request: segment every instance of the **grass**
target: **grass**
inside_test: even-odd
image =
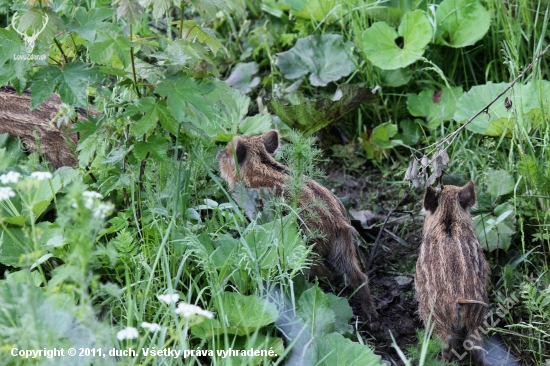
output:
[[[231,109],[237,97],[215,84],[215,94],[205,91],[213,77],[186,79],[186,88],[173,90],[183,99],[197,92],[199,102],[182,112],[185,118],[177,120],[172,116],[171,93],[160,99],[157,85],[163,80],[192,75],[204,62],[219,70],[222,80],[238,62],[257,62],[262,80],[250,97],[270,97],[296,80],[286,80],[275,64],[276,54],[290,48],[298,38],[339,32],[356,47],[357,71],[325,88],[311,86],[307,78],[297,92],[308,99],[332,94],[339,82],[362,83],[368,87],[383,85],[378,105],[367,104],[347,114],[338,128],[359,147],[381,123],[390,122],[403,129],[402,121],[413,118],[407,106],[408,93],[459,85],[465,90],[489,82],[508,82],[518,75],[548,43],[548,9],[544,2],[483,0],[483,5],[491,12],[491,28],[476,45],[457,49],[431,43],[420,60],[406,68],[411,79],[401,86],[385,86],[388,74],[373,66],[359,47],[362,34],[376,19],[399,23],[399,16],[386,11],[386,1],[340,1],[323,20],[296,18],[293,11],[269,1],[228,3],[226,8],[205,9],[196,0],[170,12],[174,25],[145,16],[133,28],[137,74],[107,74],[89,89],[104,116],[92,123],[80,122],[80,168],[54,173],[60,184],[40,188],[43,200],[26,200],[28,187],[19,182],[10,185],[18,195],[1,208],[2,239],[0,293],[0,347],[3,351],[52,348],[151,349],[187,352],[187,358],[149,355],[110,357],[82,356],[83,364],[197,365],[202,364],[279,364],[293,353],[293,339],[272,313],[272,306],[286,315],[290,324],[322,319],[314,328],[299,328],[324,340],[315,347],[335,347],[345,355],[368,350],[368,346],[336,339],[338,331],[355,340],[358,334],[347,330],[349,309],[314,286],[303,284],[299,274],[312,263],[297,227],[297,202],[273,201],[274,217],[249,222],[218,175],[215,155],[228,130],[237,131],[236,125],[209,136],[213,121],[236,119]],[[505,344],[525,363],[542,364],[549,352],[550,304],[548,261],[550,254],[549,180],[550,142],[548,101],[543,92],[537,116],[523,114],[519,104],[511,112],[516,121],[510,137],[491,137],[464,131],[447,150],[452,159],[448,173],[476,181],[479,194],[485,190],[492,170],[506,170],[514,179],[514,191],[489,203],[489,216],[499,203],[511,202],[516,220],[509,250],[486,252],[492,267],[491,304],[497,304],[512,293],[521,299],[492,332],[500,334]],[[344,150],[332,157],[352,172],[377,169],[384,179],[401,182],[412,150],[399,146],[386,149],[369,162],[363,151]],[[291,141],[278,157],[295,171],[298,190],[302,173],[316,177],[314,141],[295,134],[285,136]],[[35,155],[23,156],[13,140],[0,140],[0,174],[14,169],[26,177],[33,171],[46,170]],[[194,20],[199,27],[211,27],[215,36],[194,42],[187,51],[191,60],[178,59],[166,50],[179,33],[180,20]],[[402,351],[401,361],[435,365],[441,344],[420,331],[418,345]],[[90,47],[99,47],[73,30],[57,39],[71,62],[83,62],[90,66]],[[422,122],[419,142],[413,146],[418,151],[460,127],[460,122],[449,121],[430,131]],[[242,356],[225,358],[190,351],[230,349],[274,349],[281,357]],[[177,313],[178,305],[158,300],[164,294],[178,294],[180,301],[214,313],[214,319],[198,314],[185,317]],[[549,57],[545,55],[523,81],[549,80]],[[106,57],[95,57],[93,64],[111,70],[124,70],[120,59]],[[102,219],[93,215],[103,201],[114,204],[113,214]],[[64,21],[73,19],[76,8],[70,5],[55,8]],[[84,191],[99,191],[105,198],[88,206]],[[135,90],[152,100],[157,110],[144,110]],[[438,2],[430,0],[403,4],[426,11]],[[116,333],[129,327],[138,329],[138,337],[126,340]],[[106,18],[122,38],[126,15],[120,20]],[[33,77],[43,64],[17,71],[36,84]],[[0,364],[29,364],[24,357],[6,357]],[[227,51],[211,52],[215,39],[221,40]],[[159,324],[160,330],[152,333],[141,325],[145,322]],[[84,2],[87,11],[111,2]],[[0,1],[1,18],[7,17],[9,3]],[[154,53],[163,53],[170,66],[162,66]],[[522,280],[527,273],[537,279],[531,284]],[[187,107],[195,101],[191,98],[178,103]],[[319,358],[307,354],[322,364],[329,353]],[[231,6],[249,11],[231,12]],[[134,132],[139,125],[147,132]]]

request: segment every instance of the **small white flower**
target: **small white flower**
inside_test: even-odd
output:
[[[107,216],[113,211],[114,207],[114,205],[110,203],[101,203],[94,209],[93,216],[96,218],[104,219]]]
[[[147,329],[152,333],[159,331],[162,329],[160,325],[156,323],[154,323],[142,322],[141,325],[142,327]]]
[[[167,304],[169,304],[176,303],[179,299],[179,294],[166,294],[162,295],[157,295],[158,300]]]
[[[177,309],[175,310],[177,314],[187,318],[194,315],[198,315],[206,317],[211,319],[215,316],[212,312],[205,310],[204,310],[198,306],[181,302],[180,304],[179,302]]]
[[[8,173],[0,175],[0,180],[4,185],[10,183],[17,183],[17,182],[21,175],[20,173],[12,171],[8,172]]]
[[[117,333],[117,339],[120,340],[129,339],[133,339],[137,338],[139,334],[137,329],[133,327],[126,327],[126,328],[118,332]]]
[[[15,197],[15,193],[11,187],[0,187],[0,201],[7,200],[11,198],[11,197]]]
[[[85,207],[91,211],[94,205],[94,198],[101,199],[104,197],[99,193],[94,191],[85,191],[81,194],[86,198],[85,205]]]
[[[32,178],[41,181],[48,179],[52,179],[53,177],[53,175],[49,172],[34,172],[29,176]]]

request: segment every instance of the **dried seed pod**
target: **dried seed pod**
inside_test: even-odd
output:
[[[413,166],[413,162],[412,160],[408,167],[406,171],[404,179],[405,181],[410,180],[411,176],[412,166]]]
[[[424,155],[421,161],[421,164],[424,168],[428,166],[429,162],[429,160],[427,156],[428,155]]]
[[[412,167],[410,174],[411,181],[417,178],[418,174],[418,160],[415,158],[413,158]],[[413,184],[414,186],[414,181]]]
[[[450,162],[450,159],[446,151],[447,150],[442,149],[441,151],[440,149],[439,155],[441,158],[441,164],[444,166],[448,166]]]
[[[439,178],[442,174],[442,170],[443,164],[442,166],[441,160],[442,160],[440,155],[438,155],[432,162],[435,172],[435,173]]]

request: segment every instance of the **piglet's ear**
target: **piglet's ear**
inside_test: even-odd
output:
[[[235,154],[237,159],[237,163],[240,165],[245,161],[247,154],[247,148],[245,144],[238,139],[235,139],[232,143],[234,144]]]
[[[460,190],[459,195],[459,201],[462,208],[466,209],[473,206],[474,205],[476,201],[476,197],[474,184],[471,180]]]
[[[425,193],[424,200],[424,209],[433,213],[437,209],[438,203],[438,197],[435,190],[430,186],[428,186]]]
[[[270,154],[273,154],[279,147],[279,135],[277,131],[275,130],[271,130],[266,132],[263,136],[263,140],[266,151]]]

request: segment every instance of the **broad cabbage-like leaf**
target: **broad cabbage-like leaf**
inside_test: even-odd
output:
[[[332,34],[314,35],[299,39],[293,48],[285,52],[278,53],[276,64],[287,79],[296,79],[311,73],[309,80],[313,86],[325,86],[330,82],[338,80],[356,70],[355,61],[352,50],[352,43],[344,41],[342,35]]]
[[[463,94],[462,87],[452,87],[451,89],[445,88],[436,91],[431,89],[425,90],[417,94],[408,94],[407,104],[409,112],[416,117],[425,117],[428,129],[433,129],[439,127],[443,121],[448,121],[452,120],[455,111],[457,99]]]
[[[405,14],[397,31],[385,22],[377,22],[363,32],[362,39],[359,46],[366,56],[374,65],[386,70],[398,69],[409,65],[421,58],[428,43],[432,40],[433,28],[426,14],[420,10],[416,10]],[[396,43],[397,37],[403,37],[404,47],[400,48]]]
[[[251,92],[260,82],[261,78],[258,76],[253,76],[258,73],[259,65],[255,62],[250,62],[248,63],[241,63],[237,64],[231,73],[229,77],[225,80],[228,85],[239,91],[243,94],[247,94]]]
[[[488,109],[488,114],[481,114],[465,127],[471,131],[489,136],[501,136],[504,132],[507,137],[511,136],[511,129],[516,120],[512,113],[506,109],[504,103],[507,95],[512,103],[512,108],[522,115],[522,122],[527,131],[537,127],[542,121],[541,105],[547,105],[550,101],[550,82],[544,80],[530,82],[524,85],[519,83],[513,87],[513,91],[502,96]],[[453,119],[458,122],[465,122],[476,113],[487,105],[501,92],[507,87],[507,83],[494,84],[489,81],[487,84],[473,87],[457,101],[456,110]]]
[[[463,47],[475,44],[479,40],[487,33],[490,25],[490,14],[482,5],[479,0],[444,0],[438,7],[436,13],[437,30],[436,41],[441,44],[456,48]]]

